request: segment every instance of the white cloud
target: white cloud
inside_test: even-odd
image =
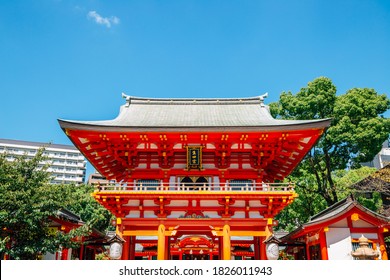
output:
[[[90,19],[94,20],[97,24],[104,25],[108,28],[110,28],[112,24],[119,24],[120,20],[118,17],[113,16],[109,18],[107,17],[103,17],[100,15],[95,11],[89,11],[87,17]]]

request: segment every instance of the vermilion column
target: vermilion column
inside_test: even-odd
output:
[[[260,260],[260,251],[259,238],[260,237],[256,236],[254,238],[254,259],[256,260]]]
[[[310,248],[309,243],[305,243],[305,249],[306,255],[306,259],[309,260],[311,259],[310,254]]]
[[[183,252],[181,249],[179,252],[179,260],[183,260]]]
[[[130,239],[129,236],[125,236],[122,238],[126,241],[123,244],[122,254],[121,259],[123,260],[127,260],[131,259],[129,257]]]
[[[222,260],[223,258],[223,245],[222,238],[221,235],[218,239],[218,260]]]
[[[166,260],[170,259],[170,238],[166,236],[165,237],[165,248],[164,259]]]
[[[382,233],[378,231],[377,235],[378,235],[380,249],[381,255],[382,260],[388,260],[388,256],[387,254],[386,247],[383,236],[383,233]]]
[[[326,235],[324,231],[321,231],[320,234],[320,241],[321,255],[321,259],[324,260],[328,260],[327,243],[326,239]]]
[[[214,256],[213,251],[214,250],[210,250],[209,253],[209,259],[212,260],[213,260],[213,254]]]
[[[136,236],[130,236],[129,241],[129,259],[131,260],[135,260],[135,252],[136,240]]]
[[[165,247],[166,243],[165,232],[165,226],[162,224],[160,224],[158,228],[158,238],[157,255],[157,259],[160,260],[164,260],[166,255],[166,251],[165,253],[166,248]]]
[[[85,248],[83,242],[84,244],[85,239],[83,236],[82,241],[83,241],[80,247],[79,252],[79,259],[82,260],[83,260],[84,256],[84,252]]]
[[[61,259],[63,260],[67,260],[68,258],[68,251],[69,249],[68,248],[64,248],[62,251],[62,254]]]
[[[263,260],[267,260],[266,251],[266,244],[264,242],[266,238],[267,237],[259,237],[260,253],[260,259]]]
[[[230,232],[230,226],[228,225],[224,225],[223,230],[223,260],[230,260],[231,258],[231,249]]]

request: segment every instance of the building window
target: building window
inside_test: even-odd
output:
[[[251,180],[230,180],[229,185],[231,188],[231,190],[241,190],[246,188],[247,187],[253,187],[253,181]]]
[[[142,180],[137,180],[137,185],[138,187],[142,187],[143,189],[152,190],[157,190],[157,188],[160,184],[159,180],[149,179],[140,179]]]

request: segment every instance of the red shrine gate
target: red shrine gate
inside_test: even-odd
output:
[[[93,193],[94,198],[117,217],[117,232],[125,241],[122,259],[150,258],[165,259],[222,259],[241,258],[266,259],[264,240],[271,235],[275,216],[296,197],[293,184],[279,183],[290,174],[330,124],[330,120],[289,121],[273,119],[263,101],[263,97],[239,99],[156,99],[135,98],[124,95],[126,102],[115,120],[87,122],[59,120],[61,126],[71,140],[101,174],[119,183],[102,187]]]

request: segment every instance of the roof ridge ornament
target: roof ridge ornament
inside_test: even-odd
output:
[[[264,100],[264,99],[268,97],[268,92],[267,92],[264,94],[259,96],[260,104],[261,107],[265,107]]]
[[[123,92],[122,91],[121,97],[126,99],[126,103],[125,107],[129,107],[131,103],[131,96],[127,95]]]

